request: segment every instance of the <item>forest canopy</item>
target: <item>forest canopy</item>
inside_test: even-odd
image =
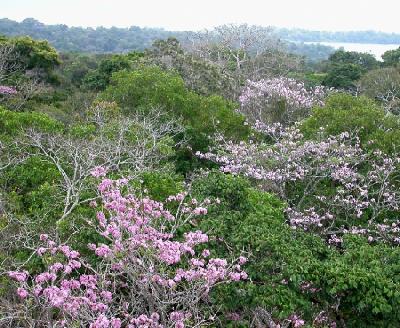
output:
[[[160,29],[72,28],[62,25],[47,26],[29,18],[19,23],[4,19],[0,23],[0,53],[0,327],[39,328],[139,328],[232,327],[277,328],[400,327],[400,152],[400,48],[386,52],[380,62],[371,54],[340,49],[323,56],[325,49],[304,47],[310,54],[308,59],[278,37],[275,30],[249,25],[221,25],[210,31],[187,34],[191,41],[188,45],[182,37]],[[288,39],[291,33],[305,39],[308,32],[282,29]],[[346,37],[340,33],[318,37]]]

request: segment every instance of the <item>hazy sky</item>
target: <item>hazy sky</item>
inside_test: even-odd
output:
[[[197,30],[227,23],[246,23],[266,26],[297,27],[321,30],[367,30],[371,29],[389,32],[400,32],[400,0],[280,0],[131,0],[0,0],[0,18],[8,18],[19,21],[27,17],[32,17],[49,24],[57,24],[62,23],[72,26],[109,26],[125,27],[135,25],[139,26],[160,27],[175,30]]]

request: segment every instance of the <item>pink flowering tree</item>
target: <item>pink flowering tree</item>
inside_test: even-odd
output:
[[[33,276],[26,271],[9,271],[8,276],[17,282],[17,294],[21,301],[22,310],[6,314],[10,326],[23,323],[30,327],[88,327],[92,328],[147,327],[199,327],[213,321],[212,307],[208,302],[208,294],[218,284],[247,279],[247,275],[240,266],[247,261],[243,256],[236,262],[230,263],[225,259],[210,257],[210,252],[204,247],[208,241],[208,235],[200,231],[189,231],[182,234],[182,228],[191,224],[207,213],[207,207],[212,206],[211,201],[207,199],[201,203],[193,199],[189,201],[185,193],[171,196],[163,203],[155,201],[145,196],[127,192],[129,182],[125,179],[115,180],[104,178],[97,187],[101,197],[101,203],[92,202],[91,206],[97,209],[96,219],[87,219],[102,242],[87,245],[96,260],[86,258],[65,243],[57,243],[47,235],[40,235],[42,245],[36,250],[36,254],[41,257],[45,267],[44,271]],[[93,174],[98,177],[105,173],[99,168]]]
[[[379,240],[400,243],[400,222],[389,218],[391,213],[396,213],[400,207],[399,174],[400,157],[386,155],[379,151],[368,153],[363,150],[356,135],[346,132],[336,136],[325,137],[322,130],[318,140],[306,140],[297,127],[284,128],[281,124],[267,125],[257,122],[254,128],[265,137],[265,141],[248,143],[242,142],[238,144],[220,139],[222,145],[206,154],[197,153],[200,157],[219,163],[223,172],[235,174],[241,174],[254,180],[263,189],[277,193],[287,202],[288,206],[286,211],[288,222],[293,228],[316,232],[326,237],[331,244],[341,244],[343,233],[362,234],[368,236],[370,241]]]
[[[313,88],[307,89],[304,83],[291,78],[281,77],[266,79],[255,81],[248,80],[239,98],[240,106],[240,112],[247,116],[250,122],[260,121],[266,123],[278,122],[285,123],[292,123],[307,116],[313,106],[323,106],[325,98],[330,90],[321,86],[317,86]]]
[[[12,96],[17,94],[17,90],[13,87],[0,85],[0,96],[4,96],[2,97],[8,96]]]

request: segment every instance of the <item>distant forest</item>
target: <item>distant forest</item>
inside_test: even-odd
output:
[[[165,39],[172,36],[184,43],[192,32],[167,31],[161,28],[142,28],[134,25],[128,28],[121,28],[113,27],[109,28],[99,27],[95,28],[69,27],[65,25],[46,25],[32,18],[28,18],[19,23],[9,19],[0,19],[0,35],[11,36],[27,35],[36,39],[46,39],[60,52],[108,53],[124,53],[135,50],[143,50],[151,46],[154,41],[160,39]],[[279,39],[289,52],[304,56],[312,61],[327,59],[330,54],[334,52],[334,48],[322,45],[304,44],[304,42],[322,42],[326,41],[337,42],[378,43],[385,44],[400,43],[400,35],[371,31],[334,32],[314,31],[299,29],[273,28],[266,27],[276,39]]]
[[[192,32],[167,31],[161,28],[143,28],[136,26],[132,26],[128,28],[119,28],[115,27],[109,28],[99,27],[95,28],[69,27],[66,25],[46,25],[32,18],[28,18],[19,23],[9,19],[5,18],[0,20],[0,35],[11,36],[15,36],[26,35],[36,39],[44,39],[49,41],[51,45],[61,52],[100,53],[126,53],[130,51],[137,50],[141,51],[151,46],[155,40],[161,39],[165,39],[172,36],[184,43]],[[304,56],[310,60],[317,61],[327,59],[330,54],[334,52],[333,48],[328,46],[303,44],[301,38],[301,33],[297,30],[293,30],[291,34],[289,30],[272,29],[273,34],[276,38],[281,40],[287,50],[293,53]],[[304,31],[302,37],[308,41],[306,37],[306,31]],[[289,39],[296,42],[288,42]],[[271,30],[271,28],[266,28],[266,30]]]
[[[280,38],[290,41],[299,42],[340,42],[363,43],[388,44],[400,44],[400,34],[382,32],[369,30],[370,31],[348,31],[344,32],[314,31],[299,29],[275,28],[275,32],[279,35]]]

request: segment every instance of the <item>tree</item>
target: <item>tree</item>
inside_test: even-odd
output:
[[[20,38],[10,39],[4,38],[0,40],[0,84],[6,84],[0,92],[0,102],[10,108],[17,110],[22,109],[27,102],[44,91],[43,78],[48,79],[52,69],[58,63],[58,53],[45,42],[35,41],[29,38]],[[9,87],[7,92],[3,91],[5,87]]]
[[[21,65],[18,60],[15,59],[16,54],[15,50],[15,46],[6,44],[4,44],[0,46],[0,83],[6,81],[9,77],[18,72],[22,69]]]
[[[176,38],[169,38],[166,40],[158,40],[154,42],[152,48],[146,51],[146,59],[152,64],[165,69],[178,72],[184,81],[187,88],[194,91],[199,94],[208,96],[217,94],[229,98],[232,93],[234,82],[232,78],[224,73],[223,68],[213,62],[200,57],[190,52],[185,51]]]
[[[102,91],[107,87],[110,82],[111,77],[113,73],[122,70],[130,68],[131,64],[127,56],[121,55],[114,55],[100,61],[99,66],[94,70],[88,72],[83,79],[83,87],[91,90],[98,91]]]
[[[374,56],[368,53],[350,52],[342,50],[338,50],[329,57],[327,74],[322,83],[327,86],[343,89],[352,90],[356,89],[355,81],[359,79],[363,73],[367,72],[367,71],[378,67],[378,63]]]
[[[68,88],[72,83],[73,86],[80,87],[84,78],[89,71],[94,70],[98,67],[98,59],[96,56],[79,54],[67,53],[69,54],[61,54],[60,58],[62,62],[58,68],[57,73],[61,75],[61,83],[67,84]]]
[[[334,64],[330,67],[326,76],[323,80],[323,85],[340,89],[351,90],[355,90],[356,86],[355,82],[361,77],[362,73],[361,67],[356,64],[346,63],[344,64]]]
[[[362,150],[358,137],[354,133],[344,132],[336,136],[324,136],[322,127],[314,140],[306,140],[296,127],[282,128],[281,124],[269,125],[259,123],[254,127],[266,138],[258,143],[242,143],[222,142],[220,148],[205,154],[197,153],[200,157],[215,161],[222,166],[221,170],[234,174],[242,174],[255,180],[267,190],[277,192],[288,204],[287,215],[289,224],[294,228],[298,228],[318,233],[335,243],[335,238],[347,233],[364,234],[375,240],[381,240],[396,244],[400,241],[397,226],[399,222],[395,219],[388,219],[400,210],[400,194],[397,190],[400,159],[395,155],[385,155],[379,149],[372,152]]]
[[[374,70],[367,73],[360,79],[359,84],[360,91],[367,96],[378,101],[383,104],[385,111],[394,113],[398,113],[398,109],[400,98],[400,73],[398,69],[390,67]]]
[[[154,201],[146,196],[123,192],[128,183],[127,179],[114,180],[103,178],[97,189],[100,194],[100,204],[91,203],[97,210],[96,219],[88,219],[88,223],[101,240],[98,244],[90,243],[86,246],[94,253],[97,263],[91,265],[90,258],[85,257],[65,243],[58,243],[45,234],[40,234],[41,246],[34,251],[43,261],[45,270],[29,279],[27,271],[9,271],[8,276],[17,282],[17,294],[23,303],[24,313],[12,309],[7,313],[2,313],[2,320],[10,325],[21,325],[43,327],[68,327],[72,326],[89,327],[162,327],[196,327],[215,321],[213,306],[207,300],[209,293],[216,285],[247,279],[247,274],[240,268],[246,261],[245,256],[230,264],[226,259],[209,257],[209,251],[203,247],[208,241],[208,236],[199,230],[184,233],[182,242],[177,237],[177,231],[188,224],[192,220],[207,213],[206,206],[210,204],[210,200],[199,203],[194,199],[186,201],[186,194],[171,195],[164,203]],[[104,177],[108,171],[100,167],[92,173],[95,178]],[[167,210],[168,204],[175,204],[178,208],[174,212]]]
[[[0,45],[3,46],[9,46],[13,47],[14,55],[17,55],[16,59],[18,64],[24,70],[34,70],[38,76],[45,79],[48,79],[51,72],[60,62],[58,54],[55,49],[51,47],[47,41],[38,41],[28,37],[17,37],[8,39],[1,40]]]
[[[236,99],[240,92],[241,87],[246,79],[260,79],[265,76],[264,58],[267,62],[271,63],[272,50],[278,49],[278,43],[271,33],[270,29],[257,26],[250,26],[246,24],[240,25],[224,25],[216,27],[214,30],[197,33],[191,35],[188,45],[189,51],[193,52],[198,56],[217,64],[221,67],[227,76],[231,77],[234,83],[233,92],[229,99]]]
[[[185,135],[193,150],[206,149],[211,141],[209,135],[217,131],[236,139],[247,136],[248,128],[243,125],[244,121],[243,116],[235,112],[235,104],[228,101],[218,96],[201,96],[187,89],[183,80],[179,75],[153,66],[130,72],[126,71],[121,71],[114,74],[110,85],[101,96],[104,100],[115,101],[125,113],[146,112],[152,107],[159,108],[176,119],[181,120],[185,130]]]
[[[332,64],[350,64],[359,65],[363,72],[373,69],[378,69],[379,63],[373,55],[368,53],[363,53],[352,51],[339,50],[334,53],[330,55],[329,60]]]
[[[397,269],[397,259],[400,254],[400,247],[374,242],[368,242],[366,237],[346,234],[340,246],[327,243],[325,239],[301,229],[292,229],[287,223],[287,218],[284,213],[286,205],[275,195],[262,191],[245,178],[220,172],[212,171],[206,176],[202,175],[196,178],[192,186],[193,192],[197,199],[218,197],[220,201],[219,207],[210,208],[208,215],[198,222],[201,230],[208,231],[211,242],[209,248],[212,253],[223,258],[232,252],[249,251],[246,272],[249,276],[249,280],[238,284],[221,286],[215,290],[213,296],[216,302],[231,315],[221,319],[221,326],[239,326],[248,327],[253,324],[257,327],[292,327],[303,322],[304,326],[331,327],[343,325],[351,327],[363,326],[369,327],[397,325],[400,319],[400,313],[397,308],[400,298],[394,290],[399,290],[400,285],[392,278]]]
[[[385,66],[397,66],[400,62],[400,47],[397,49],[393,50],[389,50],[385,52],[382,56],[383,61]]]
[[[323,106],[325,98],[330,90],[327,90],[320,86],[307,89],[303,82],[288,78],[282,77],[256,81],[248,81],[239,98],[241,106],[240,110],[251,123],[260,122],[279,122],[285,125],[290,124],[300,120],[309,115],[310,111],[313,106]]]
[[[335,135],[336,136],[347,131],[357,134],[360,139],[362,148],[366,150],[380,149],[387,154],[394,154],[398,153],[400,132],[399,122],[396,116],[390,115],[385,115],[385,111],[374,101],[364,96],[356,97],[342,93],[336,93],[327,98],[324,107],[319,107],[313,108],[312,115],[303,122],[300,127],[302,133],[308,138],[317,138],[321,133],[320,128],[323,127],[325,136]]]
[[[92,186],[90,177],[93,170],[100,166],[105,170],[123,172],[132,176],[137,176],[140,172],[151,169],[152,165],[159,162],[163,158],[171,155],[167,150],[174,145],[172,139],[175,134],[180,132],[179,127],[169,118],[160,123],[160,114],[156,110],[146,116],[134,115],[123,118],[119,116],[114,104],[103,102],[95,105],[88,117],[88,124],[75,126],[70,130],[47,131],[33,127],[24,127],[21,135],[16,138],[16,144],[19,149],[17,157],[21,155],[25,158],[35,156],[54,167],[58,171],[60,178],[59,185],[63,202],[63,209],[59,221],[64,219],[71,214],[74,209],[95,199],[95,195],[88,193]]]

